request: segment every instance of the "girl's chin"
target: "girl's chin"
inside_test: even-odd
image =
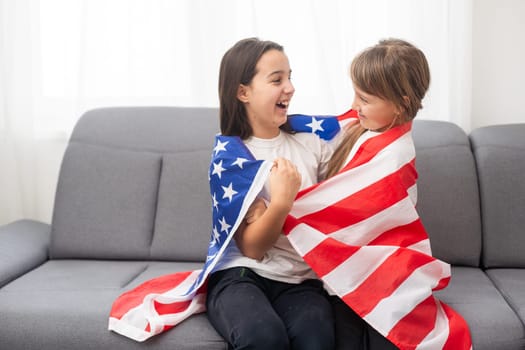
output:
[[[366,120],[360,117],[359,120],[361,126],[366,129],[369,129],[369,126]]]
[[[288,110],[286,109],[277,108],[276,114],[278,114],[276,115],[282,118],[285,118],[286,119],[288,115]]]

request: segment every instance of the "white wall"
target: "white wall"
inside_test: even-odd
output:
[[[494,124],[525,123],[525,0],[473,0],[473,17],[472,88],[472,128]]]

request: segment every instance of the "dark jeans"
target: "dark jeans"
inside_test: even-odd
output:
[[[336,350],[352,350],[356,349],[369,350],[393,350],[398,348],[387,339],[379,333],[342,301],[339,297],[331,296],[330,300],[332,304],[336,325]]]
[[[211,323],[223,338],[227,340],[233,349],[254,349],[277,350],[284,349],[307,350],[332,350],[335,345],[334,324],[331,304],[321,282],[317,280],[307,280],[299,284],[284,283],[261,277],[248,268],[239,267],[216,272],[211,275],[208,281],[207,294],[207,314]]]

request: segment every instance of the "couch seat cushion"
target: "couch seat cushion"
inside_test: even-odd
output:
[[[505,269],[491,269],[487,270],[487,273],[490,278],[498,288],[504,297],[523,322],[525,324],[525,269]]]
[[[466,267],[452,267],[452,279],[448,287],[436,293],[437,297],[452,307],[462,315],[470,326],[473,344],[473,348],[477,350],[512,349],[522,349],[525,344],[525,329],[515,312],[509,307],[502,296],[485,273],[481,269]]]
[[[173,329],[143,343],[139,343],[107,330],[109,312],[114,299],[123,292],[148,279],[165,274],[196,269],[201,267],[202,263],[180,263],[127,261],[55,260],[51,260],[0,289],[0,331],[1,347],[9,350],[24,349],[116,349],[226,349],[227,345],[208,322],[205,314],[194,315]]]

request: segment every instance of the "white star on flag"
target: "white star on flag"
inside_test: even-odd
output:
[[[213,228],[213,238],[214,236],[213,242],[216,242],[218,244],[220,239],[220,235],[215,225]]]
[[[308,126],[313,130],[310,132],[314,133],[319,130],[320,131],[324,131],[324,128],[320,125],[325,121],[323,120],[318,120],[314,117],[312,117],[312,122],[305,125]]]
[[[239,157],[231,164],[234,165],[238,165],[241,169],[243,168],[243,164],[248,161],[248,160],[244,158]]]
[[[219,221],[219,222],[221,226],[221,229],[220,227],[221,232],[224,231],[228,232],[228,229],[232,226],[230,225],[226,222],[226,221],[224,217]]]
[[[213,168],[212,175],[217,174],[220,179],[221,177],[222,170],[223,171],[227,170],[226,169],[222,167],[223,162],[222,160],[218,163],[213,163]]]
[[[219,140],[217,140],[217,143],[213,150],[215,153],[216,156],[220,151],[226,151],[226,147],[225,146],[230,142],[228,141],[222,142]]]
[[[218,210],[219,209],[218,206],[218,202],[216,198],[216,194],[214,193],[212,197],[212,199],[213,207]]]
[[[231,182],[228,187],[222,186],[221,186],[224,191],[224,194],[222,198],[228,198],[231,203],[232,200],[233,195],[239,193],[233,189],[232,184]]]

